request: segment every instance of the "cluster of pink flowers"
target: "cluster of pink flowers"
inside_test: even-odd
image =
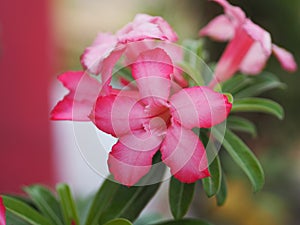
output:
[[[293,72],[297,69],[297,65],[291,53],[282,48],[272,43],[270,33],[266,31],[248,19],[242,9],[238,7],[230,5],[226,0],[212,0],[219,4],[224,8],[225,14],[217,16],[206,26],[200,30],[199,35],[202,36],[207,36],[218,41],[225,41],[230,40],[216,67],[214,80],[211,82],[210,86],[214,86],[218,82],[222,82],[227,80],[233,76],[238,70],[246,74],[252,75],[259,74],[265,66],[268,59],[273,52],[284,69],[288,71]]]
[[[100,33],[92,45],[86,49],[81,57],[81,61],[84,71],[69,71],[59,76],[59,79],[70,92],[56,105],[52,112],[52,120],[92,121],[101,130],[119,139],[109,154],[108,166],[115,179],[124,185],[131,186],[135,184],[151,169],[153,155],[160,151],[162,156],[162,160],[171,170],[172,175],[182,182],[191,183],[199,179],[209,176],[208,165],[205,149],[200,139],[191,129],[196,128],[209,128],[224,121],[230,112],[232,105],[224,94],[216,92],[209,87],[200,86],[188,87],[188,83],[181,74],[181,70],[176,63],[182,59],[182,53],[179,48],[172,44],[177,41],[177,36],[168,23],[160,17],[154,17],[142,14],[136,16],[134,20],[114,34]],[[243,72],[250,74],[256,74],[261,71],[272,51],[277,57],[284,68],[293,72],[297,67],[291,54],[271,43],[270,34],[246,18],[244,13],[240,8],[232,6],[224,0],[214,0],[224,7],[226,13],[216,18],[200,31],[200,35],[206,35],[222,41],[231,40],[217,66],[215,73],[216,77],[211,83],[211,88],[219,81],[224,81],[228,79],[239,69]],[[116,64],[121,61],[130,70],[135,84],[129,84],[120,89],[112,87],[112,78]]]
[[[118,142],[113,146],[108,159],[109,170],[117,181],[129,186],[133,185],[151,169],[153,155],[159,150],[162,155],[162,161],[170,168],[173,175],[183,182],[190,183],[209,175],[205,149],[199,138],[191,129],[195,127],[201,127],[208,128],[225,120],[231,108],[226,96],[220,93],[215,92],[207,87],[198,87],[182,88],[173,76],[178,72],[173,59],[179,55],[177,51],[173,51],[170,43],[177,40],[177,36],[166,21],[159,17],[153,17],[146,15],[138,15],[134,20],[115,34],[99,34],[93,45],[87,48],[81,58],[82,66],[88,71],[69,72],[62,74],[58,79],[71,91],[56,106],[52,112],[52,119],[59,120],[91,121],[101,130],[118,138]],[[111,81],[115,65],[121,56],[125,57],[135,82],[135,87],[127,86],[121,89],[111,87]],[[101,76],[101,82],[89,73]],[[158,39],[162,42],[153,41]]]

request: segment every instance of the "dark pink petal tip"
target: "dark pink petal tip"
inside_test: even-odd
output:
[[[177,173],[176,172],[173,176],[178,180],[183,183],[187,183],[187,184],[196,182],[196,181],[210,176],[210,173],[208,169],[204,169],[206,170],[200,171],[202,172],[197,175],[199,176],[190,176],[186,174],[181,171]]]
[[[0,195],[0,225],[6,225],[6,211],[3,201],[2,197]]]
[[[109,155],[108,162],[109,170],[113,175],[115,180],[128,187],[132,186],[138,182],[142,177],[148,173],[151,168],[152,164],[152,159],[155,153],[157,152],[158,148],[154,149],[150,151],[139,151],[133,150],[125,145],[118,141],[113,147]]]
[[[205,177],[209,176],[208,165],[205,148],[199,138],[192,130],[186,129],[175,122],[169,129],[163,142],[161,146],[162,160],[171,170],[172,175],[180,181],[184,183],[192,183],[196,181]]]

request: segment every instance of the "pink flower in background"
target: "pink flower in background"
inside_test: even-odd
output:
[[[272,43],[270,34],[259,26],[253,23],[250,19],[246,18],[245,13],[238,7],[230,5],[226,0],[212,0],[219,4],[224,8],[225,14],[218,16],[214,19],[206,26],[200,30],[199,35],[202,36],[208,36],[217,41],[225,41],[230,40],[229,44],[228,44],[215,69],[215,78],[209,86],[213,86],[218,82],[222,82],[233,76],[233,74],[239,70],[246,74],[257,74],[261,72],[272,52],[273,52],[283,68],[288,71],[293,72],[297,69],[297,65],[291,53],[283,49]]]
[[[2,197],[0,195],[0,225],[6,225],[6,212],[5,214],[6,210],[5,207],[3,203]]]
[[[133,77],[137,83],[138,91],[122,91],[104,96],[99,96],[90,117],[99,129],[118,138],[118,142],[113,147],[109,155],[108,163],[110,172],[114,175],[115,179],[124,185],[131,186],[138,182],[150,169],[152,165],[152,159],[155,153],[160,150],[163,162],[171,169],[171,173],[182,182],[190,183],[209,175],[205,149],[200,139],[191,129],[195,127],[209,128],[225,120],[231,108],[231,104],[225,95],[213,91],[206,87],[195,87],[182,89],[174,94],[170,94],[172,82],[171,75],[175,71],[172,61],[167,52],[160,48],[156,48],[140,53],[131,67]]]
[[[168,23],[160,17],[155,17],[144,14],[138,14],[131,23],[128,24],[118,31],[115,35],[108,33],[100,33],[90,47],[86,48],[81,58],[81,62],[84,68],[88,70],[91,73],[96,75],[101,74],[102,83],[103,85],[102,90],[105,94],[109,93],[109,84],[110,84],[113,71],[115,65],[130,44],[145,40],[161,40],[171,42],[177,41],[177,36]],[[137,46],[137,51],[139,50]]]

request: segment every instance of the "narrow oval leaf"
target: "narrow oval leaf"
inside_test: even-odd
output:
[[[58,201],[52,193],[46,188],[42,186],[38,185],[34,185],[34,186],[25,187],[24,189],[25,191],[31,198],[34,202],[37,207],[41,212],[44,215],[52,221],[53,225],[63,225],[63,218],[60,209],[59,203]]]
[[[31,225],[31,224],[24,220],[20,218],[11,212],[9,211],[7,211],[6,214],[6,224],[9,225]],[[5,223],[2,224],[0,223],[2,225]]]
[[[6,196],[2,196],[4,204],[7,210],[15,215],[20,218],[24,220],[33,225],[53,225],[52,222],[38,212],[34,209],[25,203],[16,199]]]
[[[219,190],[216,196],[217,205],[220,206],[224,205],[225,202],[227,197],[227,189],[226,178],[224,173],[222,173],[221,185]]]
[[[212,224],[204,220],[196,219],[184,219],[180,220],[173,220],[152,224],[155,225],[212,225]]]
[[[124,218],[133,221],[136,219],[144,208],[149,202],[155,194],[159,188],[161,183],[156,181],[161,180],[164,174],[165,168],[164,164],[160,163],[153,166],[148,174],[144,177],[141,180],[138,184],[139,186],[128,187],[118,184],[114,184],[118,187],[114,194],[111,197],[110,201],[106,203],[104,210],[101,214],[100,218],[96,224],[104,224],[108,221],[115,218]],[[161,155],[157,153],[154,157],[153,162],[154,164],[161,161]],[[155,184],[147,185],[150,183],[154,183]],[[109,184],[106,188],[110,188]],[[111,190],[107,190],[108,193]]]
[[[253,122],[252,122],[247,119],[241,117],[235,116],[229,116],[227,120],[227,124],[226,124],[228,128],[232,130],[237,131],[245,132],[250,134],[254,137],[257,136],[256,128]]]
[[[130,69],[128,67],[124,67],[124,65],[121,65],[117,64],[117,67],[119,67],[115,72],[116,75],[119,75],[117,76],[113,76],[113,78],[120,76],[124,78],[130,82],[134,81],[134,80],[131,73]]]
[[[96,225],[100,224],[98,222],[100,217],[103,213],[105,209],[110,203],[115,195],[120,186],[119,184],[110,180],[112,178],[107,178],[104,182],[99,190],[95,196],[92,204],[89,210],[88,216],[85,225]]]
[[[170,181],[169,192],[169,202],[171,210],[173,217],[177,220],[183,218],[184,216],[187,212],[189,208],[194,195],[195,183],[188,184],[180,182],[176,178],[172,177]]]
[[[234,76],[230,79],[226,81],[222,84],[222,92],[228,92],[234,95],[241,90],[242,90],[251,83],[251,80],[246,76],[242,74],[237,74],[239,75]]]
[[[128,220],[121,218],[117,218],[119,219],[114,219],[104,224],[107,225],[132,225],[132,223]]]
[[[199,39],[196,40],[192,39],[185,39],[182,44],[182,45],[185,49],[190,51],[193,52],[196,56],[200,56],[202,58],[204,48],[204,44],[203,40]],[[188,57],[192,54],[188,54],[184,56],[186,61],[190,61]]]
[[[259,162],[255,156],[245,143],[242,140],[229,130],[227,129],[225,134],[224,141],[222,136],[216,128],[213,133],[215,137],[224,147],[232,158],[237,164],[245,173],[248,177],[253,186],[254,192],[261,190],[264,184],[264,173],[262,168]]]
[[[248,97],[257,96],[269,90],[277,88],[285,88],[286,86],[284,83],[280,82],[280,80],[274,75],[268,72],[264,72],[257,76],[248,77],[251,81],[251,84],[237,92],[234,96],[236,98],[241,98]]]
[[[283,119],[284,115],[284,112],[282,107],[277,103],[271,100],[262,98],[244,98],[242,99],[238,99],[234,101],[231,112],[261,112],[270,114],[275,116],[280,119]]]
[[[212,176],[208,177],[207,177],[203,179],[202,180],[203,187],[205,192],[208,197],[211,197],[215,195],[219,192],[221,186],[222,172],[220,160],[218,156],[215,156],[215,158],[209,166],[210,175]]]
[[[74,198],[73,197],[69,186],[65,184],[58,184],[56,188],[57,192],[59,196],[60,204],[62,212],[64,219],[65,224],[73,224],[80,225],[78,213]]]
[[[196,69],[191,66],[190,63],[185,62],[181,62],[180,64],[179,62],[179,67],[190,77],[191,77],[193,81],[194,81],[196,85],[201,86],[205,85],[204,84],[204,81],[200,72]],[[195,57],[197,58],[198,57],[194,55],[194,57]]]

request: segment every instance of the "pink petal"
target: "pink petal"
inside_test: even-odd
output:
[[[121,142],[126,147],[136,151],[150,151],[159,147],[164,137],[165,132],[166,134],[167,127],[164,121],[160,120],[159,117],[155,117],[144,121],[144,129],[140,129],[132,130],[131,133],[126,134],[120,137],[119,138],[119,142]]]
[[[125,47],[120,45],[114,51],[110,53],[111,54],[104,59],[103,58],[102,66],[100,71],[101,75],[101,81],[103,85],[102,91],[101,94],[109,94],[110,90],[110,86],[112,77],[114,72],[113,70],[118,60],[119,60],[125,49]]]
[[[116,47],[117,43],[117,38],[113,35],[109,33],[99,33],[98,35],[91,46],[85,49],[84,53],[81,57],[81,62],[84,68],[89,70],[92,74],[99,74],[102,67],[103,60],[108,57],[111,53]]]
[[[129,24],[130,27],[130,25],[132,26],[131,30],[128,31],[128,33],[121,34],[119,31],[118,35],[118,40],[120,43],[124,43],[140,41],[146,39],[164,39],[162,36],[161,32],[157,26],[157,25],[149,23],[144,23],[146,24],[141,24],[135,25]]]
[[[297,63],[296,63],[292,54],[286,50],[274,44],[272,46],[272,50],[274,54],[280,63],[283,69],[284,69],[290,72],[295,72],[297,69]]]
[[[208,166],[205,149],[202,143],[197,136],[190,130],[188,130],[174,123],[168,130],[167,134],[163,142],[161,147],[162,159],[167,166],[171,168],[171,172],[174,176],[176,178],[182,182],[187,183],[192,183],[202,178],[209,176]]]
[[[141,98],[146,104],[154,104],[158,103],[160,105],[162,101],[167,101],[169,95],[171,83],[170,80],[170,76],[173,72],[173,67],[171,59],[163,49],[157,48],[152,50],[147,51],[140,54],[137,60],[132,66],[132,74],[137,83],[140,92]]]
[[[197,86],[199,87],[186,88],[173,95],[170,99],[171,106],[172,106],[171,110],[172,118],[177,122],[187,129],[191,129],[195,127],[209,128],[224,121],[227,117],[231,109],[232,105],[228,100],[226,96],[220,93],[214,91],[207,87],[201,87]]]
[[[176,42],[178,40],[178,36],[177,35],[173,30],[171,26],[161,17],[160,17],[157,16],[152,18],[151,22],[158,25],[158,27],[163,34],[163,36],[166,38],[164,39],[172,42]]]
[[[160,42],[156,42],[158,48],[162,48],[168,55],[171,59],[172,60],[172,64],[174,65],[173,73],[171,76],[172,81],[176,82],[175,85],[176,85],[180,88],[183,88],[188,86],[189,85],[187,80],[182,76],[183,72],[182,70],[179,66],[175,66],[182,62],[184,57],[184,54],[182,46],[176,45],[178,44],[171,43],[164,41],[158,41]],[[172,83],[174,86],[173,82]]]
[[[259,74],[263,69],[264,68],[269,57],[269,55],[266,55],[264,50],[259,42],[255,42],[250,49],[244,58],[240,65],[240,71],[246,74],[255,75],[255,74]]]
[[[0,225],[6,225],[6,211],[1,195],[0,198]]]
[[[210,87],[212,87],[218,82],[222,82],[231,78],[234,74],[239,68],[241,63],[251,47],[253,45],[254,41],[247,33],[244,29],[240,28],[236,33],[233,39],[230,41],[221,57],[216,67],[214,80],[210,83]]]
[[[51,113],[51,119],[56,120],[66,120],[83,121],[87,121],[91,120],[88,117],[99,94],[101,90],[101,83],[84,72],[82,71],[69,71],[59,76],[58,78],[69,91],[69,92],[54,108]]]
[[[124,64],[125,66],[129,66],[134,63],[142,52],[147,52],[145,51],[151,50],[157,47],[159,42],[155,40],[142,40],[144,41],[140,41],[128,43],[126,45],[126,50],[124,53]]]
[[[225,41],[229,40],[233,37],[235,32],[235,28],[232,23],[228,16],[224,15],[219,15],[221,16],[218,16],[211,21],[203,28],[199,31],[199,35],[202,36],[207,36],[217,41]]]
[[[271,54],[272,49],[272,45],[270,33],[265,30],[256,24],[251,21],[250,19],[246,19],[245,22],[242,27],[252,39],[260,44],[265,55],[270,56]]]
[[[131,186],[137,183],[142,177],[148,173],[152,165],[152,158],[157,151],[159,149],[157,148],[150,151],[136,151],[131,149],[124,145],[120,142],[117,142],[113,147],[109,155],[108,164],[110,172],[112,173],[115,179],[122,184],[127,186]]]
[[[243,23],[246,18],[246,16],[242,9],[236,6],[234,6],[230,4],[225,0],[214,0],[212,1],[216,2],[221,5],[224,9],[225,13],[231,20],[235,27],[237,27],[242,23]]]
[[[145,41],[146,40],[137,42],[127,44],[125,54],[124,52],[125,58],[125,66],[133,64],[141,53],[150,50],[152,50],[156,48],[160,48],[164,50],[168,55],[171,59],[174,66],[175,65],[181,62],[182,62],[184,54],[181,46],[165,41],[149,40]],[[178,67],[174,67],[174,69],[173,73],[171,77],[174,82],[181,87],[186,87],[188,86],[188,82],[186,81],[182,75],[182,70]]]
[[[143,124],[148,117],[144,110],[144,105],[139,102],[137,98],[139,93],[133,92],[136,96],[134,94],[128,95],[126,91],[122,91],[116,95],[99,96],[95,104],[95,107],[90,117],[91,119],[99,129],[116,137],[120,137],[126,134],[131,134],[135,130],[144,129]]]
[[[138,41],[148,39],[158,39],[163,40],[176,41],[177,40],[177,36],[168,23],[160,17],[154,17],[144,14],[138,14],[134,19],[132,23],[130,23],[123,28],[117,32],[118,39],[120,43],[125,43]]]

